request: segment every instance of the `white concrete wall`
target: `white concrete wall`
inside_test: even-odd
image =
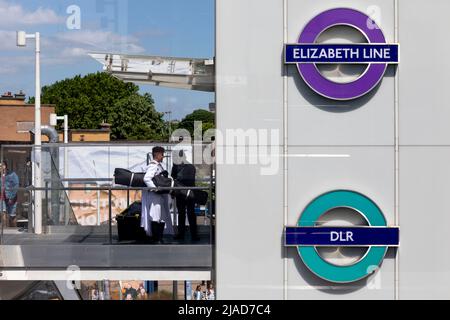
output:
[[[399,299],[450,298],[450,224],[447,217],[450,206],[446,200],[450,190],[450,124],[450,108],[446,101],[450,81],[446,74],[450,66],[444,55],[448,51],[447,32],[450,22],[446,15],[450,8],[450,1],[398,0],[398,12],[394,0],[287,0],[287,21],[283,20],[283,0],[217,0],[217,118],[219,131],[233,128],[279,130],[278,151],[283,152],[283,132],[287,128],[287,149],[289,155],[286,168],[281,156],[279,169],[275,175],[262,176],[258,165],[217,164],[217,291],[219,299],[346,299],[395,299],[395,257],[399,258]],[[325,192],[337,189],[349,189],[363,193],[377,203],[392,226],[395,222],[395,76],[399,76],[400,206],[401,245],[398,255],[391,249],[377,274],[379,286],[368,288],[367,282],[375,279],[370,278],[348,285],[332,285],[307,272],[294,247],[284,251],[282,233],[284,224],[295,225],[302,211],[311,200]],[[288,66],[285,80],[283,63],[284,21],[287,26],[287,43],[295,42],[306,23],[320,12],[337,7],[350,7],[365,12],[374,4],[380,9],[382,29],[389,43],[395,40],[395,16],[399,17],[400,66],[398,70],[390,66],[381,84],[372,93],[351,102],[335,102],[323,98],[312,92],[302,80],[295,66]],[[346,155],[342,158],[304,158],[304,154],[323,154]],[[218,150],[218,156],[225,156],[233,150],[229,146]],[[285,100],[287,104],[287,117],[285,122],[283,110]],[[284,206],[287,206],[287,222],[284,217]],[[283,186],[285,176],[287,184],[286,193]]]
[[[449,199],[450,187],[450,107],[448,100],[450,81],[448,75],[450,64],[446,54],[450,48],[448,40],[450,1],[443,0],[433,1],[401,0],[399,6],[401,55],[400,80],[400,218],[402,237],[402,246],[400,252],[400,297],[404,299],[450,299],[450,204]]]
[[[283,225],[283,181],[282,170],[272,176],[261,176],[259,166],[243,165],[217,165],[217,284],[220,289],[219,298],[232,299],[281,299],[283,295],[283,265],[281,244]],[[283,130],[283,68],[281,62],[283,31],[283,7],[281,1],[239,0],[220,0],[216,2],[217,46],[216,50],[217,64],[217,117],[219,130],[243,128]],[[219,149],[217,153],[218,157],[232,151]],[[277,145],[281,145],[281,135]],[[279,146],[277,152],[282,152]]]

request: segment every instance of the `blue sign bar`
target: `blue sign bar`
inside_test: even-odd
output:
[[[399,63],[399,44],[289,44],[285,46],[285,61],[287,64],[310,63],[327,63],[346,64],[359,63],[363,64],[374,63],[386,63],[395,64]]]
[[[288,246],[399,246],[399,227],[287,227],[285,234],[285,245]]]

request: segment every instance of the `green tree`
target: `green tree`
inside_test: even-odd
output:
[[[141,95],[135,94],[134,95],[124,98],[116,102],[113,109],[108,119],[111,123],[115,124],[112,128],[112,138],[119,140],[140,140],[144,139],[149,140],[159,140],[166,139],[165,124],[163,118],[163,114],[156,111],[154,107],[154,103],[152,97],[148,94]]]
[[[42,103],[55,105],[57,114],[67,114],[69,118],[69,127],[76,129],[97,129],[102,122],[107,120],[111,125],[112,139],[131,139],[135,140],[146,139],[156,140],[161,138],[158,133],[160,126],[164,126],[161,115],[155,111],[153,99],[147,94],[142,96],[138,93],[139,87],[131,83],[126,83],[106,73],[99,72],[87,75],[83,77],[79,75],[72,78],[59,81],[42,89]],[[34,103],[34,98],[30,98],[30,102]]]
[[[215,114],[203,109],[199,109],[188,115],[178,124],[178,128],[188,130],[193,136],[194,130],[194,125],[196,121],[202,121],[202,134],[209,129],[215,129]]]

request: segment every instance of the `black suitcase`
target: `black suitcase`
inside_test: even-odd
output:
[[[118,215],[116,217],[117,224],[118,230],[119,241],[125,241],[134,240],[138,241],[141,240],[145,240],[146,236],[145,230],[141,226],[141,213],[142,207],[141,202],[134,202],[131,206]]]
[[[209,195],[209,193],[205,191],[201,190],[194,190],[194,195],[195,203],[199,205],[206,205],[208,201]]]
[[[201,205],[205,205],[208,201],[209,196],[208,192],[201,190],[193,190],[185,189],[183,190],[176,190],[172,193],[176,198],[180,198],[186,200],[193,200],[196,204]],[[175,180],[175,182],[174,186],[177,187],[185,187],[183,184]]]

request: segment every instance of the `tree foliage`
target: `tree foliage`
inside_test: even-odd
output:
[[[135,94],[134,95],[121,99],[115,103],[113,112],[110,114],[109,121],[116,124],[118,124],[112,128],[112,138],[116,139],[137,140],[145,139],[152,140],[160,140],[165,139],[165,124],[163,120],[163,114],[156,111],[153,105],[153,98],[148,94],[141,95]]]
[[[125,83],[106,73],[93,73],[83,77],[78,75],[72,78],[59,81],[42,89],[42,103],[55,105],[57,114],[62,115],[66,113],[69,117],[69,127],[76,129],[98,129],[101,123],[105,121],[111,124],[111,139],[121,139],[138,140],[147,139],[156,140],[162,137],[164,124],[163,115],[155,110],[153,98],[148,94],[140,95],[138,86],[131,83]]]
[[[202,122],[202,134],[209,129],[215,129],[215,114],[203,109],[199,109],[188,115],[179,123],[178,128],[188,130],[193,136],[194,130],[194,125],[196,121]]]

